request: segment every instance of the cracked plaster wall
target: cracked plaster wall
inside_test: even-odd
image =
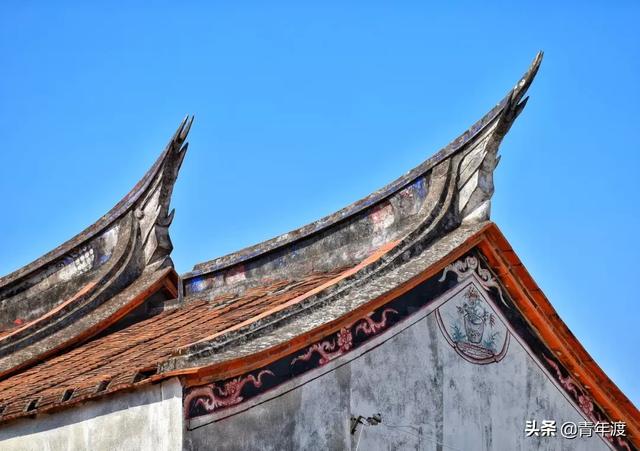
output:
[[[0,427],[0,451],[60,451],[64,450],[111,451],[147,450],[152,451],[176,451],[182,449],[183,426],[182,413],[182,388],[180,382],[174,378],[160,384],[147,386],[131,392],[120,393],[52,414],[43,414],[31,419],[16,420]]]
[[[387,341],[343,365],[302,385],[235,415],[196,428],[185,433],[185,450],[354,450],[359,437],[350,435],[349,420],[351,415],[370,416],[379,412],[382,416],[382,425],[363,427],[358,450],[583,450],[587,451],[610,449],[600,437],[569,440],[558,437],[531,438],[524,435],[525,420],[556,420],[558,427],[565,421],[581,422],[585,419],[516,339],[512,336],[506,356],[500,362],[480,365],[465,360],[445,341],[433,312],[411,326],[399,325],[386,332],[390,337],[403,327],[408,327]],[[338,359],[349,359],[348,355]]]

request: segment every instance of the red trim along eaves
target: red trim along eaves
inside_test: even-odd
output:
[[[479,243],[479,247],[487,258],[489,264],[507,290],[525,318],[538,334],[544,343],[554,352],[557,359],[571,373],[571,377],[580,383],[585,390],[613,421],[624,421],[627,426],[628,439],[640,448],[640,412],[596,363],[561,319],[544,294],[533,279],[496,225],[492,224],[485,232],[486,238]]]
[[[124,295],[128,292],[134,291],[130,300],[118,310],[100,322],[87,329],[82,333],[73,337],[65,342],[45,353],[43,353],[3,373],[0,373],[0,379],[3,379],[38,363],[66,349],[77,346],[114,324],[143,303],[152,295],[162,289],[166,290],[173,296],[177,297],[178,290],[177,286],[178,276],[173,268],[165,268],[158,271],[154,278],[137,293],[135,283],[124,289],[119,295]],[[83,290],[88,289],[86,286]],[[79,292],[76,296],[80,296]]]
[[[257,353],[205,367],[185,369],[183,374],[180,370],[171,372],[172,375],[183,375],[183,383],[187,387],[232,377],[246,373],[262,367],[285,356],[308,346],[318,340],[338,331],[346,325],[350,324],[391,300],[405,293],[434,275],[447,265],[457,260],[470,249],[477,245],[483,237],[483,232],[490,226],[488,225],[481,229],[448,255],[431,266],[414,278],[396,287],[374,300],[357,308],[338,319],[334,320],[296,337],[287,342],[272,347]],[[354,272],[380,258],[393,248],[392,244],[385,249],[381,249],[359,265],[353,268]],[[340,280],[342,276],[319,288],[324,289]],[[294,301],[299,302],[300,298]]]
[[[181,348],[177,351],[177,354],[198,343],[212,340],[220,336],[245,327],[262,319],[298,303],[305,299],[322,291],[344,279],[356,273],[365,267],[378,260],[397,245],[400,241],[393,241],[382,246],[354,267],[342,272],[336,277],[289,301],[272,309],[266,311],[249,319],[217,333],[204,338],[188,345],[187,347]]]
[[[400,296],[434,275],[475,247],[479,248],[488,259],[488,264],[498,277],[525,319],[548,347],[554,352],[557,359],[586,390],[612,421],[625,421],[629,440],[640,448],[640,412],[608,377],[592,358],[560,318],[495,224],[490,223],[468,239],[449,254],[412,279],[370,302],[337,319],[289,341],[251,355],[205,367],[178,370],[155,376],[159,379],[163,377],[181,376],[184,386],[189,387],[233,377],[253,371],[292,353],[302,349],[314,342],[336,332],[371,311]],[[376,258],[381,258],[384,253],[376,253]]]

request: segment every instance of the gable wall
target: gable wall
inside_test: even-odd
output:
[[[567,440],[560,437],[531,438],[524,435],[525,421],[555,420],[559,426],[566,421],[577,423],[587,419],[561,387],[551,372],[515,333],[497,305],[502,293],[488,286],[487,281],[476,275],[461,274],[459,283],[449,283],[448,291],[394,325],[390,326],[365,344],[344,354],[325,352],[329,359],[323,364],[321,351],[295,353],[316,368],[249,399],[252,385],[266,387],[272,375],[255,371],[259,384],[247,384],[247,400],[240,404],[188,419],[185,437],[185,450],[283,449],[422,449],[544,450],[567,449],[596,450],[610,449],[600,437]],[[454,347],[453,322],[465,333],[462,319],[457,313],[456,305],[462,306],[471,283],[480,294],[483,309],[495,316],[494,329],[487,324],[482,338],[487,338],[492,330],[498,333],[492,351],[463,346],[464,338],[455,337],[466,353]],[[352,415],[370,416],[380,412],[383,420],[381,425],[365,427],[352,436],[349,430],[349,420]],[[426,295],[426,291],[417,288],[407,294],[408,299]],[[383,317],[375,316],[380,325]],[[388,311],[388,319],[395,315]]]
[[[0,449],[4,451],[33,451],[88,450],[97,451],[130,450],[169,451],[182,449],[182,431],[183,425],[181,403],[182,386],[175,377],[160,384],[147,386],[132,392],[124,392],[54,413],[10,422],[0,427]]]

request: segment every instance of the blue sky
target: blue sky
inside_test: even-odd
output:
[[[546,57],[530,92],[531,100],[502,145],[492,216],[565,322],[601,366],[636,405],[640,405],[640,363],[638,358],[640,309],[637,299],[639,239],[640,150],[637,135],[640,116],[638,2],[533,2],[522,4],[474,2],[444,8],[427,2],[306,5],[279,3],[270,5],[202,2],[156,3],[153,9],[113,3],[108,6],[58,2],[55,7],[31,2],[4,2],[0,8],[0,53],[2,57],[0,92],[0,186],[4,214],[0,226],[0,273],[7,273],[34,259],[84,229],[115,204],[149,168],[184,115],[196,114],[190,145],[173,198],[176,215],[171,232],[178,272],[185,272],[195,264],[277,235],[328,214],[370,193],[421,162],[481,117],[512,87],[540,48]]]

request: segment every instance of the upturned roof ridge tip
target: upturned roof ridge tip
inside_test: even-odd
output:
[[[5,275],[0,277],[0,288],[28,276],[43,266],[48,264],[67,253],[81,246],[107,228],[133,206],[146,190],[154,177],[161,167],[173,160],[174,172],[171,183],[175,183],[178,171],[188,147],[188,142],[185,141],[193,123],[194,115],[186,115],[159,156],[151,167],[126,195],[110,210],[96,221],[79,233],[42,256],[31,262]]]
[[[182,274],[184,278],[195,277],[229,268],[286,246],[327,229],[388,198],[411,183],[441,162],[452,157],[465,148],[467,144],[482,133],[494,120],[498,121],[493,133],[497,146],[508,131],[527,103],[529,97],[523,98],[537,73],[545,53],[540,49],[536,54],[528,69],[518,80],[515,86],[509,90],[499,103],[463,133],[440,150],[434,153],[426,160],[386,186],[334,213],[301,227],[237,251],[203,262],[195,264],[192,271]],[[492,172],[501,158],[496,154],[494,162],[489,162],[487,166]],[[488,220],[489,211],[488,207],[477,219]],[[494,193],[491,189],[488,198]]]

